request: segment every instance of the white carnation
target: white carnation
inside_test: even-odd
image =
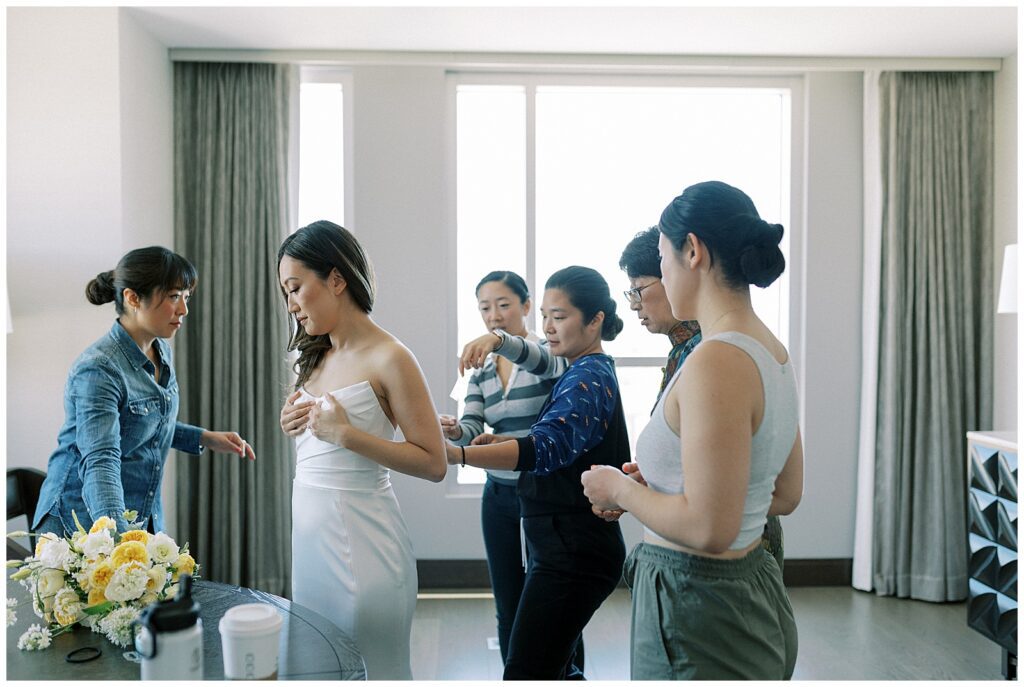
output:
[[[17,622],[17,615],[15,609],[18,604],[17,600],[12,598],[7,598],[7,627],[10,627]]]
[[[156,562],[165,564],[175,561],[179,554],[179,548],[173,539],[163,532],[160,532],[151,537],[147,545],[147,551],[152,559]]]
[[[17,645],[20,650],[41,650],[47,648],[51,642],[51,633],[48,629],[37,624],[33,624],[21,636],[18,641]]]
[[[123,648],[130,647],[134,639],[133,623],[139,615],[139,610],[130,606],[125,606],[116,609],[107,614],[99,623],[99,629],[111,642]]]
[[[138,599],[145,591],[149,577],[145,568],[133,563],[126,563],[115,572],[105,590],[104,595],[108,600],[122,602]]]
[[[64,587],[59,591],[55,597],[53,607],[53,614],[61,625],[68,625],[77,621],[82,613],[82,605],[81,600],[76,592],[68,587]]]
[[[82,542],[82,550],[86,557],[90,559],[97,559],[100,555],[109,556],[114,547],[114,541],[108,529],[102,529],[94,533],[87,535]]]
[[[39,559],[43,566],[47,568],[59,569],[67,571],[73,559],[72,559],[70,546],[66,540],[62,539],[50,540],[42,548]]]

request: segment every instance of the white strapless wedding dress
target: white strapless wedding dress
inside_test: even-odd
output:
[[[308,429],[297,437],[297,463],[293,491],[293,600],[327,617],[354,639],[364,659],[369,680],[411,680],[410,653],[410,633],[418,586],[416,567],[410,537],[389,479],[390,470],[363,456],[316,438]],[[377,437],[393,441],[395,430],[383,411],[369,382],[364,381],[332,392],[344,408],[353,426]],[[315,399],[303,390],[301,400]]]

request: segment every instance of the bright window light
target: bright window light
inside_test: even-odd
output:
[[[298,228],[320,219],[326,219],[344,226],[344,156],[343,97],[342,84],[335,82],[305,82],[300,85],[299,168]]]
[[[461,345],[483,332],[472,289],[482,276],[493,269],[511,269],[534,281],[530,285],[538,310],[545,280],[557,269],[574,264],[594,267],[606,278],[626,326],[617,339],[604,347],[616,360],[631,446],[649,418],[658,390],[669,341],[642,328],[620,292],[628,288],[628,278],[617,266],[622,250],[635,234],[657,224],[663,208],[688,185],[705,180],[721,180],[747,192],[765,221],[781,223],[787,230],[780,248],[789,261],[790,90],[778,87],[558,85],[551,79],[524,78],[523,84],[482,85],[462,82],[456,86],[457,257],[458,339]],[[751,288],[754,309],[782,342],[788,345],[789,315],[788,266],[783,276],[767,289]],[[459,468],[458,484],[482,483],[484,471]]]

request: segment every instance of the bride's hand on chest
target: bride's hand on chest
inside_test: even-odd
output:
[[[317,403],[310,409],[308,427],[314,436],[321,440],[340,446],[344,446],[347,433],[352,427],[345,409],[331,393],[326,393],[322,403]]]

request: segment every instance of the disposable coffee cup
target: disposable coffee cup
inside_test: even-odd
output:
[[[230,608],[220,620],[219,629],[221,636],[225,678],[235,680],[276,680],[278,671],[279,640],[283,619],[276,609],[268,604],[254,603],[240,605]]]

